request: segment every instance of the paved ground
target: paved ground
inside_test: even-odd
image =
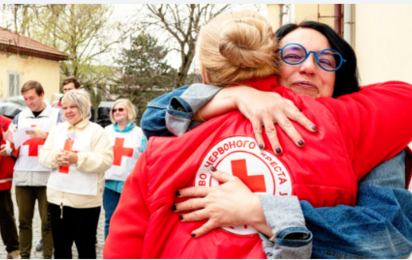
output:
[[[38,211],[38,206],[36,201],[34,218],[33,223],[33,242],[32,249],[31,258],[38,259],[43,258],[42,252],[36,252],[35,247],[41,238],[41,232],[40,217]],[[99,220],[97,235],[98,244],[96,248],[97,250],[97,258],[100,259],[102,258],[102,250],[104,242],[104,211],[102,206],[101,214]],[[16,221],[17,228],[18,226],[18,209],[17,204],[15,200],[15,189],[13,185],[12,192],[12,197],[14,205]],[[0,259],[7,259],[7,253],[4,245],[0,237]],[[77,259],[77,250],[74,244],[72,250],[73,254],[73,258]]]

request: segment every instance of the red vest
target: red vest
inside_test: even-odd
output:
[[[6,190],[11,188],[13,175],[14,162],[11,156],[4,157],[0,156],[0,190]],[[12,122],[12,120],[2,116],[0,116],[0,144],[5,146],[6,142],[6,141],[3,136],[3,132],[7,131],[9,126]]]
[[[299,96],[284,87],[272,87],[277,83],[271,78],[264,80],[248,82],[247,85],[268,91],[273,91],[293,101],[302,112],[319,127],[318,133],[309,133],[300,126],[293,123],[307,144],[302,148],[297,147],[276,124],[279,139],[285,151],[281,156],[275,156],[271,149],[260,151],[253,140],[253,129],[249,121],[238,112],[232,112],[213,119],[179,137],[155,137],[150,139],[145,153],[140,157],[134,170],[126,181],[118,207],[111,221],[109,236],[105,244],[104,258],[266,258],[258,235],[250,226],[219,228],[198,239],[191,238],[190,233],[201,226],[204,222],[183,223],[178,218],[180,214],[171,211],[171,206],[177,202],[175,192],[182,188],[192,186],[214,186],[219,184],[210,178],[207,167],[212,164],[218,169],[237,176],[254,192],[265,193],[283,196],[296,195],[302,200],[308,200],[314,207],[333,206],[340,204],[355,205],[358,181],[375,166],[399,153],[412,139],[412,134],[401,130],[412,126],[407,120],[391,120],[385,113],[393,114],[397,109],[402,109],[404,118],[412,116],[410,85],[403,83],[390,83],[398,90],[384,92],[389,88],[383,85],[371,90],[363,90],[361,94],[353,94],[351,98],[314,100],[306,96]],[[402,108],[389,108],[388,102],[394,102],[393,97]],[[382,102],[382,109],[376,109],[375,102]],[[375,117],[371,117],[364,107],[369,108]],[[264,136],[266,147],[270,147],[267,137]],[[390,120],[391,129],[387,129],[388,122],[382,119]],[[375,131],[366,127],[377,127]]]

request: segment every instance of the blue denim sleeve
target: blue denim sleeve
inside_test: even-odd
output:
[[[171,101],[166,114],[166,125],[169,131],[175,135],[179,136],[183,134],[187,131],[196,127],[202,123],[197,121],[192,121],[192,117],[216,95],[221,89],[221,88],[209,85],[201,84],[193,84],[179,97],[174,97]],[[183,111],[190,114],[190,119],[188,116],[184,117],[180,111]],[[176,113],[176,110],[179,110],[179,113]]]
[[[313,233],[312,258],[407,258],[412,251],[412,194],[405,187],[405,175],[404,151],[390,160],[376,167],[359,182],[357,205],[353,207],[342,205],[331,208],[314,208],[306,201],[301,201],[301,205],[305,218],[307,228]]]
[[[152,136],[179,136],[183,134],[187,131],[199,125],[201,122],[192,121],[193,115],[213,98],[221,88],[209,85],[201,84],[192,84],[189,88],[189,86],[182,87],[159,97],[150,102],[141,120],[141,126],[144,133],[149,139]]]
[[[149,103],[146,110],[143,115],[141,121],[141,127],[144,134],[148,139],[152,136],[173,136],[173,134],[167,129],[166,124],[166,114],[169,106],[173,98],[176,97],[176,98],[180,97],[183,93],[189,86],[186,86],[176,89],[171,92],[158,97]],[[192,118],[191,111],[186,112],[180,108],[176,107],[175,114],[183,118]],[[169,110],[173,110],[172,108]]]
[[[302,258],[306,259],[311,256],[312,242],[313,237],[311,232],[306,228],[303,214],[298,200],[296,196],[280,196],[266,195],[261,194],[259,196],[266,219],[268,225],[271,229],[274,236],[275,243],[263,234],[259,233],[261,239],[264,252],[268,259],[287,259]]]
[[[405,154],[402,152],[393,158],[375,168],[359,182],[357,205],[353,207],[342,205],[326,208],[314,208],[306,201],[299,202],[295,196],[286,197],[274,196],[266,196],[260,195],[262,206],[269,226],[275,236],[275,244],[262,234],[260,234],[265,252],[268,258],[309,258],[310,254],[312,258],[406,258],[412,251],[412,202],[412,194],[405,189]]]

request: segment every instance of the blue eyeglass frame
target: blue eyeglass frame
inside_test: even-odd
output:
[[[343,63],[347,61],[345,58],[344,60],[342,56],[337,50],[331,49],[326,49],[322,50],[318,53],[314,52],[316,51],[311,51],[307,52],[307,51],[302,45],[295,43],[288,43],[290,44],[286,44],[283,48],[277,50],[277,51],[281,51],[281,57],[283,61],[287,64],[292,65],[297,65],[303,63],[309,56],[312,52],[314,54],[316,62],[320,68],[321,68],[326,71],[331,72],[333,72],[339,70]],[[330,70],[328,70],[322,67],[319,62],[318,60],[318,56],[325,51],[333,51],[337,53],[340,56],[341,60],[340,64],[339,65],[336,69]],[[305,58],[301,61],[297,63],[290,63],[286,61],[283,57],[283,52],[284,48],[291,45],[296,45],[300,47],[304,50],[306,54]]]

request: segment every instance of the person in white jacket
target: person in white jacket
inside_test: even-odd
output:
[[[109,138],[101,126],[89,121],[90,116],[90,100],[87,92],[83,90],[72,90],[65,94],[62,100],[63,114],[66,120],[53,129],[40,152],[40,164],[44,167],[52,170],[47,186],[47,197],[50,204],[50,214],[54,246],[54,259],[72,259],[71,247],[75,241],[79,259],[96,259],[95,236],[102,203],[102,197],[104,185],[104,172],[110,168],[113,162],[113,150]]]

